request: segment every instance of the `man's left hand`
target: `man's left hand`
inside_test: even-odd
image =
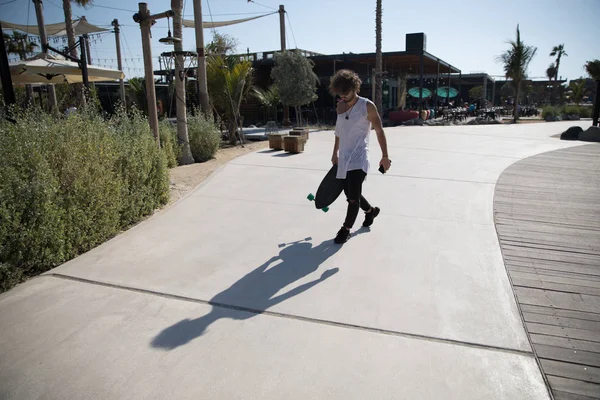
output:
[[[391,165],[391,162],[389,158],[387,157],[383,157],[380,162],[379,165],[383,166],[383,167],[386,172],[390,169]]]

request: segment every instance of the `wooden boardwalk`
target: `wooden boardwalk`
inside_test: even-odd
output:
[[[503,172],[497,183],[494,200],[494,216],[504,260],[532,345],[555,399],[600,399],[600,145],[593,144],[559,150],[531,157],[516,163]]]

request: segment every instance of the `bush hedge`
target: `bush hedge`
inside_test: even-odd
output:
[[[17,123],[0,121],[0,157],[2,164],[0,171],[0,292],[7,290],[27,277],[50,269],[104,242],[129,225],[135,223],[158,207],[167,203],[169,196],[168,166],[174,147],[165,146],[164,150],[159,150],[143,115],[135,110],[128,115],[122,110],[106,121],[96,113],[84,112],[66,118],[50,115],[40,111],[30,110],[16,116]],[[162,128],[161,132],[169,138],[170,132]]]
[[[209,120],[200,112],[196,110],[197,111],[188,116],[188,133],[192,155],[196,162],[204,162],[213,158],[219,148],[221,141],[220,131],[213,122]]]
[[[172,123],[165,119],[159,123],[159,130],[160,136],[161,146],[164,151],[167,158],[167,162],[168,168],[175,168],[178,164],[178,160],[181,155],[181,146],[178,141],[177,134],[176,126]]]
[[[545,119],[548,117],[554,117],[566,115],[576,115],[582,118],[591,118],[591,107],[571,105],[572,106],[560,106],[562,107],[554,106],[544,106],[542,113],[542,118]]]

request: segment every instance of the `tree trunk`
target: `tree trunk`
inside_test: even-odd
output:
[[[296,106],[295,109],[296,119],[296,123],[298,127],[302,127],[303,125],[301,110],[301,108],[300,106]]]
[[[596,92],[593,111],[593,126],[598,126],[599,122],[600,110],[600,80],[596,80]]]
[[[400,72],[398,75],[398,96],[397,94],[398,100],[398,109],[403,110],[405,109],[406,105],[407,78],[408,74],[404,72]]]
[[[78,58],[78,54],[77,49],[75,45],[76,40],[72,20],[72,13],[71,0],[63,0],[63,8],[65,19],[66,30],[68,43],[70,50],[69,54],[73,57]],[[83,84],[77,83],[75,86],[77,96],[80,106],[84,106],[86,102],[84,94]]]
[[[376,0],[376,52],[375,83],[375,103],[380,114],[383,114],[382,105],[382,36],[382,0]]]
[[[516,82],[515,85],[515,97],[513,113],[513,122],[517,124],[518,118],[518,106],[519,102],[520,90],[521,82]]]
[[[237,123],[233,119],[229,124],[229,140],[231,145],[237,145]]]
[[[184,57],[179,54],[174,57],[175,63],[176,106],[177,126],[177,135],[182,148],[180,164],[185,165],[194,163],[194,159],[192,155],[189,140],[187,121],[186,98],[185,84]],[[173,35],[175,38],[182,39],[182,13],[183,5],[181,0],[171,0],[171,8],[175,14],[173,18]],[[183,49],[182,40],[174,43],[174,50],[180,53]],[[149,104],[149,107],[156,106]]]

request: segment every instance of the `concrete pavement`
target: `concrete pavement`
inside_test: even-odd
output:
[[[303,154],[291,156],[264,150],[234,160],[183,200],[103,245],[0,297],[0,399],[53,398],[209,398],[213,399],[314,398],[547,399],[548,394],[525,332],[501,257],[492,214],[493,187],[500,173],[515,161],[545,151],[577,145],[549,137],[574,124],[565,123],[495,126],[407,127],[386,129],[393,169],[383,177],[374,167],[364,186],[365,197],[383,209],[371,230],[359,228],[363,216],[356,222],[356,234],[341,248],[330,242],[344,219],[346,203],[341,197],[326,214],[315,209],[305,196],[314,191],[330,165],[333,132],[313,133]],[[373,167],[381,155],[374,135],[371,143]]]

